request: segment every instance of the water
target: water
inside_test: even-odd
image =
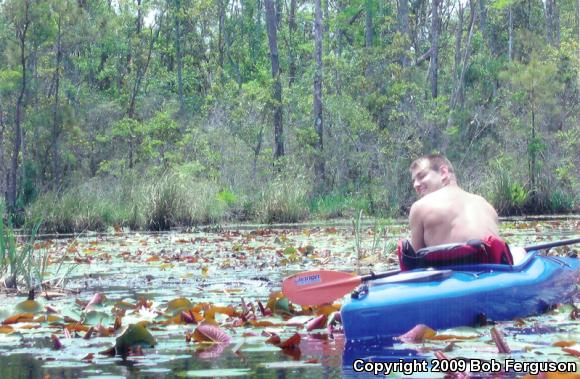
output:
[[[262,316],[258,302],[266,306],[270,294],[280,290],[281,279],[292,273],[322,268],[366,272],[372,269],[379,272],[394,268],[395,257],[391,250],[394,242],[408,234],[405,223],[388,225],[379,239],[370,225],[360,230],[361,241],[356,245],[353,229],[347,226],[301,227],[251,230],[235,229],[212,232],[147,234],[137,233],[53,240],[48,243],[54,262],[66,253],[67,259],[63,267],[75,266],[66,286],[67,294],[49,300],[39,297],[40,302],[57,310],[58,319],[51,322],[23,322],[12,325],[13,333],[0,333],[0,378],[39,378],[49,374],[51,378],[128,377],[142,378],[203,377],[322,378],[375,376],[354,372],[351,363],[358,358],[385,361],[434,359],[433,353],[453,343],[457,346],[446,354],[473,355],[487,359],[498,354],[486,335],[489,329],[475,330],[480,336],[471,340],[452,339],[414,344],[391,341],[369,346],[351,345],[339,332],[330,337],[325,329],[307,332],[302,325],[310,318],[297,306],[289,310],[298,321],[288,324],[284,321],[291,316]],[[64,332],[65,318],[80,320],[87,315],[81,304],[87,303],[97,293],[103,293],[107,299],[103,305],[97,306],[91,316],[101,320],[106,328],[112,328],[123,304],[136,304],[142,297],[151,307],[138,311],[127,309],[121,319],[123,325],[146,321],[158,344],[153,348],[143,348],[143,355],[130,356],[125,360],[99,354],[114,345],[118,333],[85,339],[82,331],[67,338]],[[559,341],[575,350],[573,342],[579,339],[577,322],[571,322],[563,311],[556,314],[522,320],[523,325],[506,323],[507,339],[519,360],[525,361],[541,355],[564,361],[575,358],[553,343]],[[197,325],[165,323],[170,317],[166,310],[169,301],[182,297],[186,298],[194,305],[208,303],[218,306],[233,306],[238,312],[242,311],[242,299],[262,323],[258,326],[236,322],[238,318],[216,313],[215,320],[231,338],[231,344],[221,345],[186,342],[186,332],[192,332]],[[502,233],[512,244],[527,245],[542,241],[569,238],[580,230],[578,219],[551,219],[547,220],[510,220],[502,223]],[[269,335],[276,334],[283,340],[299,332],[302,340],[296,349],[282,349],[266,342]],[[0,320],[15,315],[14,306],[25,298],[3,295],[0,310]],[[53,349],[52,335],[57,336],[65,348]],[[416,373],[415,377],[431,377],[432,373]],[[466,333],[459,328],[454,334]]]

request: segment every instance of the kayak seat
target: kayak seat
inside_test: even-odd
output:
[[[494,236],[490,236],[482,239],[470,240],[464,243],[453,243],[423,248],[415,252],[409,240],[405,239],[399,241],[397,250],[400,266],[402,271],[420,268],[449,266],[454,265],[483,263],[494,264],[502,264],[513,265],[514,263],[508,244],[499,238]]]

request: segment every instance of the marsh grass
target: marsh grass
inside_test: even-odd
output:
[[[369,247],[363,246],[363,223],[364,211],[360,210],[357,217],[351,219],[355,241],[356,267],[357,272],[360,274],[361,264],[366,263],[385,261],[389,264],[393,259],[392,255],[396,248],[397,242],[393,239],[389,239],[387,234],[388,230],[388,225],[393,223],[390,219],[384,220],[376,219],[371,229],[372,241]]]
[[[171,172],[155,176],[139,176],[129,174],[122,178],[94,179],[88,182],[71,187],[61,193],[50,192],[40,196],[27,209],[27,216],[29,220],[36,214],[44,219],[43,231],[65,233],[87,231],[103,231],[114,225],[131,227],[131,229],[166,230],[172,227],[220,222],[228,219],[233,212],[242,205],[235,194],[225,192],[217,182],[206,179],[201,179],[185,175],[178,172]]]
[[[19,279],[23,280],[28,290],[32,289],[39,284],[38,275],[48,263],[47,259],[36,259],[40,255],[35,253],[35,242],[41,222],[37,221],[34,225],[27,240],[21,244],[18,243],[16,234],[10,220],[5,224],[3,220],[0,220],[0,274],[3,279],[4,287],[13,289],[18,287]]]
[[[364,197],[350,194],[333,193],[322,196],[318,196],[312,199],[309,204],[310,212],[320,218],[327,219],[345,217],[353,217],[357,211],[363,209],[368,212],[370,205],[368,199]]]
[[[276,178],[263,187],[254,205],[256,211],[256,215],[259,221],[267,223],[281,222],[284,223],[298,222],[307,218],[309,214],[308,199],[308,193],[311,187],[307,180],[304,177],[298,176],[296,177],[283,177]]]

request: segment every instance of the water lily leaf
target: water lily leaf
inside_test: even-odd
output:
[[[552,346],[559,347],[568,347],[572,346],[576,344],[576,341],[557,341],[552,344]]]
[[[341,308],[341,304],[337,303],[333,303],[335,304],[327,304],[320,306],[314,307],[314,310],[317,315],[324,315],[328,316],[334,312],[338,312]]]
[[[87,304],[83,310],[87,311],[94,309],[96,305],[102,305],[106,299],[106,296],[102,293],[96,293]]]
[[[285,297],[281,298],[276,301],[273,309],[274,313],[277,313],[291,315],[290,306],[289,300]]]
[[[157,343],[155,339],[147,329],[141,325],[135,324],[130,324],[120,336],[116,338],[116,342],[115,346],[117,353],[121,355],[125,355],[131,347],[135,346],[139,346],[154,347]]]
[[[195,330],[193,336],[194,340],[198,342],[213,342],[218,343],[229,344],[232,338],[220,328],[217,326],[209,324],[204,324],[198,326]]]
[[[281,342],[278,346],[283,349],[293,349],[298,347],[300,343],[301,339],[300,334],[296,333],[289,338]]]
[[[0,327],[0,334],[10,334],[14,332],[14,328],[8,325],[5,325]]]
[[[15,310],[20,313],[30,313],[35,314],[40,313],[44,311],[44,308],[42,304],[35,300],[26,300],[19,303],[15,306]]]
[[[284,369],[303,368],[318,367],[322,365],[316,360],[309,360],[307,361],[288,361],[274,362],[260,363],[259,366],[270,369]]]
[[[211,378],[218,377],[229,377],[246,376],[250,376],[251,370],[247,368],[231,368],[227,369],[220,369],[198,370],[193,370],[176,373],[178,377],[207,377]]]
[[[77,322],[78,323],[73,323],[65,325],[65,328],[70,332],[87,332],[90,328],[90,327]]]
[[[31,313],[20,313],[15,315],[14,315],[6,319],[1,323],[4,325],[14,324],[22,322],[29,322],[33,320],[34,315]]]
[[[231,317],[237,314],[237,313],[233,306],[222,307],[218,306],[210,306],[210,307],[206,309],[204,313],[204,317],[205,321],[212,323],[216,323],[215,316],[216,318],[216,313],[222,314]]]
[[[53,314],[48,314],[50,315],[43,315],[33,320],[35,322],[41,323],[46,322],[52,323],[61,322],[63,321],[63,318],[61,316]]]
[[[197,357],[201,359],[212,360],[218,358],[224,351],[227,345],[225,344],[217,343],[219,344],[214,344],[197,349],[196,352]]]
[[[167,304],[166,313],[171,313],[172,315],[176,315],[185,310],[185,311],[190,309],[194,306],[193,305],[188,299],[184,298],[179,298],[172,300]]]
[[[327,315],[323,314],[321,314],[321,315],[313,319],[306,324],[306,330],[309,332],[316,329],[320,329],[325,327],[326,325],[327,319]]]
[[[580,346],[579,348],[573,347],[564,347],[566,348],[562,348],[562,350],[569,354],[573,356],[580,357]]]
[[[398,337],[402,341],[410,343],[415,343],[422,342],[428,338],[434,337],[436,335],[436,331],[423,324],[419,324],[404,334]]]
[[[113,316],[107,313],[99,311],[94,311],[94,310],[89,312],[84,316],[83,320],[83,324],[93,325],[104,324],[110,323],[114,321]]]

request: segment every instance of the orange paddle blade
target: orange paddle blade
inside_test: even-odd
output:
[[[325,270],[317,270],[295,274],[284,279],[282,286],[283,293],[291,302],[302,305],[318,305],[331,302],[341,297],[355,289],[362,282],[362,278],[351,274],[337,271]]]

